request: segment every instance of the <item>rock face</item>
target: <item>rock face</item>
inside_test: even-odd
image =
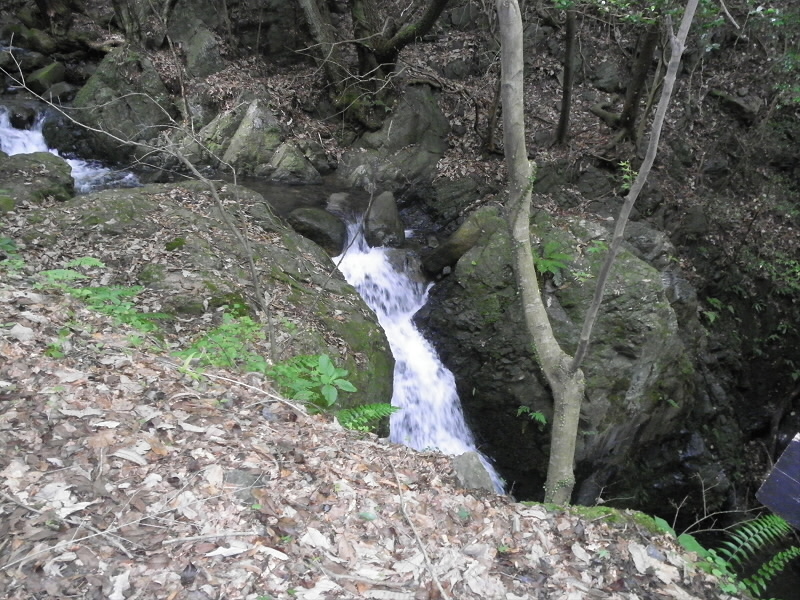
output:
[[[85,135],[90,139],[82,156],[96,158],[112,162],[122,162],[134,153],[135,146],[124,142],[146,142],[158,137],[160,129],[168,124],[176,113],[167,90],[150,60],[143,54],[130,47],[117,48],[108,54],[88,81],[75,97],[73,114],[77,120],[93,128],[102,130],[118,139],[102,133],[87,131]]]
[[[339,169],[339,176],[351,186],[366,189],[387,189],[392,191],[430,181],[435,172],[436,164],[447,148],[446,137],[451,127],[439,108],[433,92],[429,86],[415,86],[407,86],[397,105],[380,130],[364,134],[355,145],[356,149],[344,154]]]
[[[618,255],[585,366],[587,388],[577,452],[578,500],[594,505],[600,495],[633,496],[636,506],[645,506],[662,468],[680,470],[681,455],[673,445],[692,445],[690,432],[701,423],[689,423],[689,416],[701,414],[694,396],[697,383],[692,353],[681,337],[682,326],[669,300],[662,273],[640,258],[642,250],[630,244]],[[509,235],[500,207],[487,207],[468,221],[485,232],[457,262],[453,274],[433,288],[429,304],[418,314],[418,321],[435,339],[443,361],[454,373],[468,418],[486,453],[494,458],[502,475],[515,484],[515,493],[523,497],[539,497],[547,466],[548,434],[517,413],[521,406],[552,418],[552,399],[529,342],[516,290]],[[539,269],[545,271],[543,291],[556,337],[569,353],[575,350],[585,310],[594,291],[594,278],[604,257],[603,243],[611,237],[601,223],[538,216],[532,224],[532,236],[540,254]],[[650,249],[650,258],[657,263],[670,248],[647,240],[638,245]],[[661,442],[671,440],[669,452],[659,452]],[[653,479],[641,479],[644,472]]]

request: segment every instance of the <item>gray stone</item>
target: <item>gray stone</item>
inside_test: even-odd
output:
[[[331,213],[321,209],[309,207],[296,209],[288,215],[287,220],[294,230],[321,246],[330,256],[337,256],[342,253],[347,239],[347,228],[343,221]]]
[[[435,173],[436,164],[447,148],[447,136],[449,132],[449,123],[439,108],[433,92],[429,86],[407,86],[397,105],[380,130],[364,134],[356,144],[356,148],[345,153],[339,167],[339,174],[349,185],[370,190],[381,189],[394,190],[423,181],[430,181]]]
[[[399,214],[393,193],[387,191],[380,194],[374,198],[365,219],[365,237],[368,244],[373,247],[380,246],[400,247],[405,241],[404,227]]]
[[[77,94],[73,104],[75,117],[90,127],[110,134],[86,131],[91,140],[89,147],[93,152],[92,157],[111,162],[122,162],[134,153],[136,143],[148,141],[158,137],[160,130],[171,122],[171,116],[176,114],[169,93],[150,60],[143,54],[130,47],[121,47],[107,54],[95,72]]]
[[[466,489],[470,489],[483,490],[491,492],[495,492],[494,484],[490,475],[481,460],[477,452],[468,452],[453,458],[453,464],[459,484]]]
[[[597,66],[590,75],[589,79],[596,88],[609,93],[618,93],[625,89],[624,82],[619,67],[614,63],[610,61],[604,61]]]
[[[292,142],[284,142],[276,149],[269,163],[271,180],[284,183],[295,184],[314,184],[321,183],[322,179],[319,173],[296,144]],[[259,174],[258,168],[255,174]]]
[[[52,86],[58,83],[63,82],[66,71],[65,66],[59,62],[53,62],[29,75],[26,79],[26,84],[31,90],[37,94],[42,95]]]

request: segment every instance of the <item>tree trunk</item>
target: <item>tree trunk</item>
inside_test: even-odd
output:
[[[584,390],[584,379],[582,371],[569,372],[569,368],[572,358],[563,351],[554,336],[541,294],[533,259],[530,235],[530,215],[532,167],[528,159],[525,141],[523,86],[523,36],[521,16],[517,0],[497,0],[497,8],[501,46],[502,94],[504,141],[504,148],[509,174],[509,190],[508,215],[514,249],[515,269],[527,327],[532,339],[539,364],[551,388],[554,398],[553,429],[547,480],[545,488],[545,501],[563,504],[569,503],[575,482],[573,466],[579,416]]]
[[[646,158],[618,218],[608,257],[601,270],[592,305],[587,313],[578,348],[574,359],[564,352],[555,338],[540,292],[536,271],[533,263],[530,236],[530,208],[533,174],[525,143],[523,80],[522,23],[517,0],[496,0],[501,42],[502,92],[505,155],[509,173],[508,215],[514,251],[515,270],[526,322],[540,366],[551,389],[554,400],[553,430],[544,501],[562,504],[569,503],[574,485],[574,459],[581,405],[585,389],[585,381],[580,366],[587,350],[593,325],[596,320],[608,275],[621,243],[626,223],[636,198],[643,187],[656,155],[661,131],[676,78],[686,38],[699,0],[688,0],[677,38],[671,37],[672,53],[652,129]]]
[[[657,46],[660,35],[660,28],[658,22],[650,24],[637,45],[637,53],[632,67],[631,78],[627,87],[625,100],[618,124],[620,128],[624,130],[626,136],[631,140],[636,141],[635,126],[641,100],[654,52]]]
[[[359,57],[361,76],[376,76],[382,80],[394,71],[398,55],[403,48],[429,32],[438,19],[449,0],[431,0],[418,20],[414,23],[395,21],[401,17],[390,16],[384,17],[378,9],[380,5],[379,0],[352,0],[351,10],[354,26],[354,31]]]
[[[561,111],[556,133],[556,144],[560,145],[565,143],[568,136],[569,126],[569,119],[571,108],[571,101],[574,79],[576,35],[576,16],[574,8],[569,8],[566,14],[566,30],[564,71],[563,76]]]
[[[315,0],[298,0],[303,11],[312,36],[317,45],[316,52],[317,60],[324,71],[328,81],[335,91],[331,96],[336,96],[343,87],[348,75],[338,48],[336,37],[326,2],[319,3]]]

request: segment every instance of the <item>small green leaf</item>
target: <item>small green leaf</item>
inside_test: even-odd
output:
[[[334,381],[334,385],[343,391],[350,392],[357,392],[357,389],[350,381],[342,379],[338,379]]]

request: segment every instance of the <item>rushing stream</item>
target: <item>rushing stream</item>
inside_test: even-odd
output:
[[[334,259],[348,282],[355,287],[365,301],[375,312],[386,334],[395,360],[393,405],[402,409],[391,416],[390,424],[391,440],[418,450],[437,449],[447,454],[456,455],[477,450],[472,434],[465,422],[453,375],[441,362],[434,348],[422,335],[412,321],[414,315],[426,302],[428,285],[416,280],[394,266],[390,257],[392,250],[380,247],[370,248],[364,238],[359,224],[349,226],[349,246],[343,255]],[[479,454],[499,493],[503,491],[502,481],[486,458]]]
[[[96,189],[114,187],[132,187],[138,185],[138,180],[132,173],[112,170],[95,161],[88,161],[72,158],[65,158],[66,162],[71,166],[76,189],[79,193],[86,193]],[[12,127],[6,108],[0,107],[0,150],[10,155],[40,152],[48,152],[59,155],[58,151],[48,148],[42,131],[46,116],[40,113],[31,129],[19,129]]]

